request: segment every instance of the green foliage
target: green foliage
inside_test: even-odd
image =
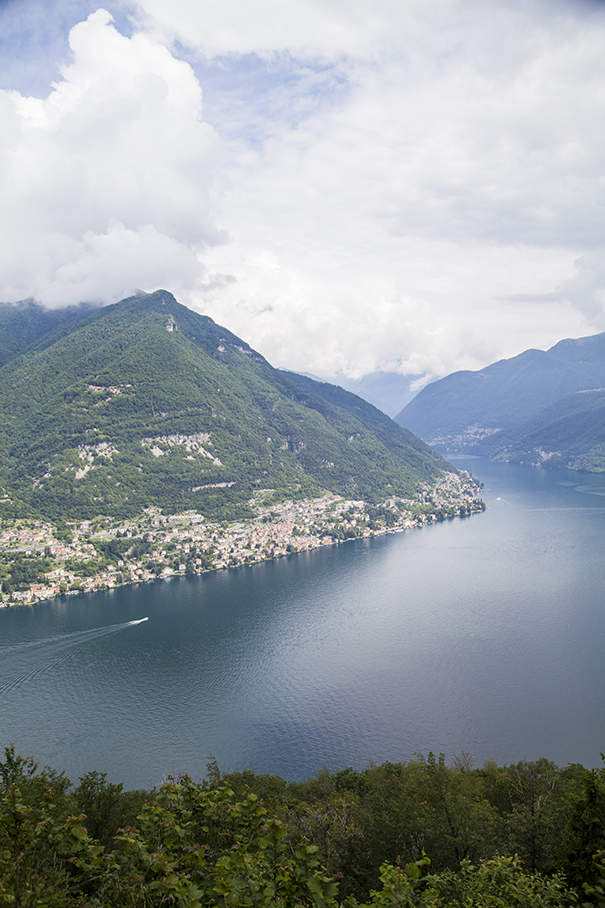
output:
[[[100,554],[109,562],[115,563],[116,561],[121,560],[126,553],[135,549],[143,555],[149,550],[149,545],[141,540],[137,543],[133,543],[133,541],[128,539],[113,538],[106,542],[102,541],[96,543],[95,547]]]
[[[576,894],[569,890],[560,876],[546,877],[526,871],[518,857],[504,857],[498,856],[475,865],[466,859],[458,871],[443,871],[440,875],[429,876],[426,881],[426,888],[417,904],[433,908],[467,908],[471,906],[475,908],[562,908],[578,904]]]
[[[34,806],[44,799],[45,793],[49,793],[55,808],[65,815],[73,806],[69,796],[70,782],[64,773],[45,767],[39,771],[38,764],[31,758],[24,758],[16,753],[14,743],[4,748],[4,759],[0,761],[0,796],[7,796],[14,787],[18,788],[22,799],[30,806]]]
[[[589,897],[589,902],[584,903],[585,908],[589,908],[589,906],[597,906],[597,908],[605,908],[605,851],[600,850],[593,855],[593,866],[591,876],[596,877],[596,882],[592,884],[588,882],[583,882],[583,887],[585,894]]]
[[[70,865],[85,849],[88,843],[86,831],[82,826],[79,818],[73,817],[63,820],[58,817],[50,793],[46,792],[36,807],[25,803],[17,786],[13,784],[10,789],[0,800],[0,903],[27,908],[38,906],[61,908],[76,904],[72,899],[80,887],[72,883]]]
[[[21,553],[4,553],[0,557],[0,577],[2,581],[3,591],[20,590],[27,590],[31,583],[43,582],[45,573],[51,569],[51,561],[47,558],[32,556]]]
[[[149,904],[161,904],[170,896],[183,905],[233,905],[250,906],[271,904],[321,906],[331,904],[337,888],[322,872],[311,846],[299,848],[294,855],[290,854],[285,839],[285,828],[281,822],[269,816],[254,794],[250,794],[241,800],[236,800],[233,791],[224,785],[206,789],[185,778],[162,787],[157,799],[146,806],[138,821],[138,829],[126,831],[119,838],[115,858],[120,871],[112,882],[111,898],[120,904],[132,889],[146,895]]]
[[[546,759],[500,767],[492,762],[473,770],[471,760],[463,754],[448,766],[443,757],[430,754],[405,763],[387,763],[356,771],[351,768],[331,774],[325,770],[309,782],[281,783],[271,777],[271,805],[282,811],[293,844],[306,837],[318,846],[318,856],[331,874],[342,875],[341,894],[367,900],[385,860],[395,867],[421,860],[424,852],[430,855],[434,872],[459,869],[466,860],[476,866],[499,855],[518,856],[527,872],[564,872],[580,894],[584,880],[597,881],[591,854],[605,846],[601,800],[586,810],[586,782],[593,775],[575,764],[561,770]],[[246,773],[246,783],[253,792],[267,786],[267,778]]]
[[[571,809],[564,844],[560,850],[563,865],[569,882],[579,890],[584,884],[602,885],[600,863],[595,864],[594,856],[597,852],[601,853],[601,864],[605,855],[605,781],[602,770],[582,771],[582,790],[571,799]]]
[[[327,908],[332,905],[355,908],[569,908],[580,903],[558,872],[545,875],[530,870],[517,854],[501,855],[493,834],[504,826],[493,825],[491,844],[480,845],[479,839],[494,819],[484,804],[503,819],[524,805],[551,802],[553,765],[546,762],[473,770],[465,757],[452,766],[431,755],[405,764],[374,765],[359,773],[349,768],[332,775],[326,769],[307,783],[286,783],[274,776],[256,776],[248,771],[223,778],[214,759],[209,765],[209,780],[199,785],[187,777],[169,781],[156,793],[126,792],[99,773],[88,773],[71,793],[64,775],[38,770],[34,760],[22,758],[9,746],[0,765],[0,903],[34,908],[108,908],[112,906],[180,906],[190,908]],[[605,851],[598,851],[590,868],[592,879],[579,889],[586,905],[605,906]],[[369,848],[378,856],[382,847],[391,850],[392,860],[384,854],[363,888],[355,870]],[[570,776],[559,770],[558,780],[574,788],[579,767]],[[430,862],[422,847],[431,837],[437,856]],[[579,809],[569,827],[573,836],[581,826]],[[253,789],[265,789],[270,800],[264,805]],[[379,827],[389,820],[390,829],[381,833]],[[473,858],[459,856],[464,852],[475,851]]]
[[[79,785],[73,790],[73,799],[78,810],[85,815],[85,825],[89,835],[107,848],[111,845],[118,829],[135,824],[137,816],[144,806],[146,793],[142,791],[132,791],[124,792],[122,785],[107,782],[106,774],[93,771],[82,777]]]
[[[507,819],[509,840],[530,871],[551,872],[556,868],[562,843],[566,836],[575,799],[580,790],[583,768],[571,766],[563,771],[545,757],[533,762],[521,761],[508,769],[509,783],[508,795],[510,807]]]

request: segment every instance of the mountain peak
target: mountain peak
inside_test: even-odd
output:
[[[425,444],[355,395],[334,397],[328,389],[313,382],[303,388],[273,368],[244,341],[209,318],[184,307],[166,289],[139,295],[75,318],[23,350],[20,355],[0,369],[0,485],[6,488],[13,507],[53,516],[89,517],[101,513],[115,517],[133,516],[151,505],[169,511],[194,509],[208,516],[227,518],[248,514],[248,502],[260,488],[279,496],[311,496],[326,490],[376,503],[392,496],[413,497],[421,484],[434,479],[449,465]]]

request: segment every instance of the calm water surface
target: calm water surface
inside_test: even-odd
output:
[[[341,545],[256,566],[143,585],[0,612],[0,746],[14,741],[19,751],[66,772],[73,779],[94,768],[131,787],[150,786],[181,770],[200,778],[212,753],[223,770],[248,769],[304,779],[322,768],[363,767],[368,761],[405,760],[417,752],[471,753],[477,764],[491,758],[501,763],[547,756],[560,764],[577,761],[594,767],[605,744],[605,477],[457,459],[485,483],[486,513],[414,531]]]

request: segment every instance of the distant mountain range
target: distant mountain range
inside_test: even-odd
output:
[[[497,362],[477,372],[463,371],[454,373],[425,387],[394,419],[446,454],[471,453],[501,460],[600,472],[605,470],[605,332],[591,337],[563,340],[547,351],[529,350],[513,358]]]
[[[368,403],[340,388],[276,370],[245,342],[211,320],[180,305],[169,292],[163,291],[133,297],[105,308],[49,312],[31,303],[0,307],[0,510],[8,516],[36,513],[51,518],[88,518],[101,514],[123,518],[153,506],[171,512],[194,509],[214,519],[232,519],[250,515],[249,501],[261,490],[270,490],[276,498],[318,495],[324,490],[375,503],[392,496],[414,497],[420,484],[433,481],[450,466],[438,453]]]

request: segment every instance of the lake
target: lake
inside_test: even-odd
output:
[[[483,480],[487,512],[420,529],[316,550],[259,565],[170,580],[0,611],[0,746],[13,742],[21,753],[65,772],[71,779],[95,769],[130,787],[150,787],[183,770],[200,779],[212,754],[224,771],[248,768],[293,779],[309,778],[320,770],[410,759],[416,752],[470,753],[478,766],[488,759],[503,763],[546,756],[561,765],[574,761],[596,767],[605,748],[605,477],[458,458],[455,462]]]

